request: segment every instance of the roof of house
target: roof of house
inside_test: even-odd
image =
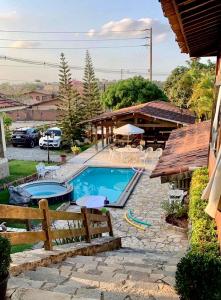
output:
[[[151,117],[176,123],[183,124],[193,124],[195,121],[195,117],[189,110],[185,109],[181,109],[177,107],[173,104],[168,102],[162,101],[152,101],[145,103],[141,104],[109,112],[104,113],[88,121],[94,122],[107,119],[111,119],[115,117],[128,114],[132,114],[136,113]]]
[[[8,98],[6,95],[2,94],[0,94],[0,112],[9,111],[17,109],[21,109],[25,107],[27,106],[13,99]]]
[[[56,97],[54,98],[43,101],[31,104],[32,105],[28,105],[32,107],[33,106],[42,106],[46,104],[50,104],[49,105],[52,103],[57,102],[61,102],[61,100],[58,100],[60,99]]]
[[[37,90],[33,90],[28,92],[23,93],[23,95],[31,94],[32,93],[36,93],[44,95],[46,95],[50,96],[51,94],[51,96],[57,94],[54,92],[42,90],[35,89]]]
[[[203,122],[173,130],[167,142],[166,141],[166,146],[161,157],[158,162],[150,177],[167,176],[182,173],[198,167],[206,166],[208,157],[209,141],[211,121],[205,121]]]
[[[218,53],[218,47],[220,38],[221,18],[221,0],[174,0],[160,0],[164,14],[169,20],[170,25],[176,36],[176,39],[183,53],[189,53],[191,57],[210,56],[216,56]]]

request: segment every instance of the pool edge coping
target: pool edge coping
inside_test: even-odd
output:
[[[135,173],[131,179],[126,186],[119,199],[116,204],[108,204],[103,207],[118,208],[124,208],[130,196],[137,184],[143,173],[144,172],[140,172],[140,170],[144,170],[143,168],[139,168],[137,172],[133,170]],[[132,169],[131,167],[125,166],[104,166],[106,165],[99,166],[91,165],[88,165],[81,167],[77,172],[68,178],[63,182],[66,182],[72,180],[82,173],[85,170],[91,167],[92,168],[113,168],[120,169],[118,168],[125,169]],[[71,204],[75,205],[77,204],[73,202]],[[74,191],[74,186],[73,189]]]

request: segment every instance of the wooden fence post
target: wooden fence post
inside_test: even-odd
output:
[[[48,201],[45,199],[43,199],[39,201],[39,207],[43,212],[44,218],[42,221],[42,230],[45,232],[46,236],[46,240],[44,243],[44,249],[47,250],[53,250],[52,243],[51,225],[51,221],[48,206]]]
[[[107,224],[108,222],[108,226],[110,229],[109,234],[110,236],[114,236],[113,233],[113,229],[111,220],[111,216],[109,210],[108,212],[107,210],[106,215],[108,219]]]
[[[83,222],[86,232],[86,240],[89,244],[91,241],[90,225],[89,215],[88,217],[87,209],[86,207],[82,207],[81,209],[81,213],[82,213],[84,217],[84,221]]]

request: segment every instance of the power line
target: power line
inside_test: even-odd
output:
[[[90,47],[92,46],[86,47],[22,47],[14,46],[16,47],[10,46],[0,46],[1,49],[11,49],[28,50],[79,50],[96,49],[102,49],[127,48],[133,48],[144,47],[148,45],[121,45],[119,46],[98,46]]]
[[[17,58],[5,56],[0,56],[0,60],[4,60],[13,61],[13,62],[29,64],[34,65],[46,67],[58,68],[61,66],[57,63],[53,63],[49,62],[39,61],[24,59]],[[119,73],[122,71],[119,69],[113,69],[99,68],[95,68],[95,71],[105,73]],[[70,65],[69,68],[71,69],[80,70],[84,70],[84,68],[85,67],[81,66]],[[139,72],[132,71],[130,72],[134,72],[134,74],[142,74]],[[128,70],[126,69],[122,69],[126,72],[130,71]]]
[[[115,41],[132,40],[139,40],[146,39],[146,37],[133,37],[129,38],[110,38],[102,39],[104,38],[98,39],[16,39],[4,38],[0,38],[1,41],[10,41],[33,42],[94,42],[111,41]]]
[[[23,30],[1,30],[0,28],[0,32],[15,33],[29,33],[51,34],[87,34],[91,32],[89,31],[41,31]],[[105,33],[118,33],[139,32],[144,32],[148,30],[149,29],[138,29],[136,30],[113,30],[105,31]],[[91,33],[96,34],[101,34],[101,31],[94,31]]]

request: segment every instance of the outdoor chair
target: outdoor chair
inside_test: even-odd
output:
[[[53,177],[53,176],[60,167],[61,166],[50,166],[46,167],[44,163],[38,163],[40,164],[36,165],[37,175],[38,173],[38,179],[43,178],[45,178],[46,174],[51,174],[52,179]]]
[[[148,147],[146,150],[146,152],[153,152],[153,148],[152,147]]]
[[[144,165],[144,167],[149,159],[149,153],[144,151],[142,151],[141,154],[140,159],[142,164],[143,162]]]
[[[156,151],[156,155],[158,158],[162,155],[163,149],[161,148],[157,148]]]
[[[143,151],[143,146],[141,145],[137,145],[139,146],[135,147],[141,151]]]
[[[45,178],[45,176],[47,172],[46,168],[45,170],[45,165],[42,163],[38,163],[40,164],[36,165],[37,175],[38,173],[38,179],[43,178]]]
[[[170,204],[174,202],[183,203],[184,201],[184,199],[187,194],[187,192],[179,189],[171,189],[170,191],[169,189],[168,195],[168,199]]]

